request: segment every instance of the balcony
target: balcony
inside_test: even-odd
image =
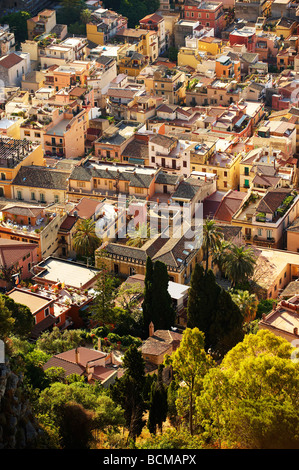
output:
[[[261,237],[257,235],[256,234],[253,238],[253,240],[254,244],[258,246],[271,247],[276,243],[274,238],[272,237]]]

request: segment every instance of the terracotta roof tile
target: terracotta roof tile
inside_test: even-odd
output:
[[[24,60],[23,58],[18,55],[14,53],[12,53],[0,59],[0,66],[4,67],[4,68],[8,69],[19,63]]]

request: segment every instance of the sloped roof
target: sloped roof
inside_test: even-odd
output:
[[[9,54],[0,59],[0,68],[1,66],[3,67],[7,69],[8,69],[19,63],[24,60],[23,58],[18,55],[14,53],[10,53],[12,54]]]
[[[68,186],[68,181],[69,173],[62,172],[45,167],[40,167],[31,165],[27,167],[25,166],[21,167],[16,176],[12,182],[13,185],[23,186],[30,187],[35,187],[47,189],[67,190]]]
[[[0,239],[0,267],[5,267],[3,266],[9,267],[17,263],[26,255],[30,252],[36,249],[36,245],[35,244],[23,242],[15,240],[5,239]]]
[[[153,335],[148,338],[142,345],[141,350],[143,354],[158,355],[158,356],[164,353],[171,347],[174,352],[177,349],[182,339],[182,334],[168,330],[156,330]]]
[[[91,218],[95,213],[98,206],[101,204],[99,200],[94,199],[86,197],[83,197],[78,203],[71,212],[73,216],[76,211],[79,218],[87,219]]]
[[[165,135],[158,134],[154,134],[150,139],[150,142],[163,147],[166,148],[170,148],[178,139],[174,137],[169,137]]]
[[[146,16],[139,21],[141,24],[146,23],[152,22],[153,23],[157,23],[164,19],[163,18],[162,16],[156,13],[154,13]]]
[[[231,222],[233,216],[240,207],[244,199],[248,195],[244,192],[235,191],[231,191],[225,195],[218,207],[214,215],[214,219],[226,222]]]
[[[257,211],[260,212],[270,213],[274,213],[281,204],[286,197],[291,194],[292,190],[285,188],[276,188],[278,189],[268,191],[260,202],[257,207]]]
[[[122,171],[118,173],[117,170],[107,166],[107,172],[105,168],[88,168],[81,166],[79,166],[74,168],[70,176],[70,179],[75,180],[86,181],[90,181],[92,177],[95,177],[105,179],[114,179],[118,178],[122,181],[126,181],[130,183],[128,184],[133,187],[139,187],[148,188],[153,180],[153,176],[150,174],[140,173],[136,172]],[[156,172],[153,168],[153,174]]]
[[[123,156],[126,156],[136,158],[147,159],[148,157],[148,142],[146,141],[139,141],[141,140],[134,139],[128,144],[122,153]]]
[[[78,218],[72,215],[68,215],[62,223],[59,229],[59,230],[64,231],[68,231],[74,226],[78,219]]]

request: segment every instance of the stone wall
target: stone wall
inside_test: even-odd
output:
[[[39,433],[38,427],[35,423],[30,404],[26,398],[24,393],[22,376],[16,375],[10,368],[9,363],[0,364],[0,449],[20,449],[33,448]]]

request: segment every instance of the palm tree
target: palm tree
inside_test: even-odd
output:
[[[127,235],[128,240],[126,243],[126,245],[139,248],[143,246],[143,245],[149,238],[153,238],[156,234],[157,233],[155,229],[151,228],[149,223],[144,222],[135,227],[135,229],[129,229]]]
[[[77,229],[73,236],[73,246],[76,252],[79,256],[90,257],[94,258],[94,253],[96,249],[101,245],[101,241],[96,234],[95,227],[95,222],[90,219],[82,219],[78,224]]]
[[[208,270],[209,258],[209,254],[210,250],[213,252],[219,248],[221,241],[223,237],[223,233],[220,227],[215,224],[217,223],[213,220],[208,218],[205,222],[203,228],[203,249],[205,254],[206,260],[206,265],[205,272],[209,271]]]
[[[244,323],[249,323],[255,319],[257,310],[258,302],[257,298],[255,294],[251,294],[247,291],[238,290],[231,292],[232,301],[237,304],[242,314],[244,319]]]
[[[225,271],[224,267],[231,248],[233,244],[229,241],[222,239],[219,245],[216,249],[213,254],[212,262],[217,266],[222,276],[223,275]]]
[[[230,279],[232,287],[235,287],[237,283],[242,283],[246,281],[253,276],[255,268],[256,263],[256,259],[252,250],[249,246],[249,248],[244,245],[239,246],[234,244],[232,244],[223,267],[225,271],[226,276]]]

